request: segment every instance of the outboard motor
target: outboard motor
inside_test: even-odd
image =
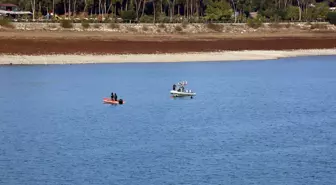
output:
[[[118,102],[120,103],[118,104],[123,104],[123,100],[121,99],[120,98]]]

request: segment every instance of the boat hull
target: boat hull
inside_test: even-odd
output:
[[[180,92],[172,90],[171,89],[170,94],[171,94],[175,97],[191,96],[195,96],[197,94],[195,93],[184,92]]]
[[[105,104],[116,104],[114,105],[119,104],[121,103],[119,101],[111,100],[111,98],[104,98],[103,101]],[[126,104],[125,103],[124,99],[122,104]]]

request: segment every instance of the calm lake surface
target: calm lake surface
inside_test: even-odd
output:
[[[4,66],[0,68],[0,184],[8,185],[15,184],[43,185],[48,184],[114,184],[118,185],[205,184],[218,185],[222,184],[303,185],[330,185],[336,183],[336,56],[304,57],[265,61],[189,63],[133,64],[22,66]],[[171,99],[169,93],[173,83],[187,79],[189,88],[198,93],[194,99]],[[118,96],[126,101],[125,105],[115,106],[103,104],[102,99],[110,96],[110,92],[116,92]]]

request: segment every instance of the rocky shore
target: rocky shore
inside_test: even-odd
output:
[[[247,24],[241,23],[224,23],[216,24],[184,23],[165,24],[161,23],[155,24],[149,24],[143,23],[139,24],[111,23],[88,23],[85,28],[81,23],[73,23],[71,27],[65,28],[59,23],[19,22],[13,22],[11,28],[1,27],[0,25],[0,30],[7,30],[12,29],[24,31],[66,31],[89,32],[98,31],[102,32],[123,33],[131,33],[154,34],[160,34],[175,33],[184,34],[207,33],[231,33],[242,34],[258,32],[260,33],[271,32],[280,32],[285,30],[289,32],[302,32],[313,31],[317,32],[321,31],[326,32],[336,32],[336,26],[325,22],[319,23],[264,23],[261,27],[257,28],[250,28]]]

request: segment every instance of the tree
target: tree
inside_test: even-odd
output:
[[[299,18],[299,11],[296,7],[292,6],[289,6],[287,9],[286,13],[286,17],[287,19],[292,21],[300,19]]]
[[[299,20],[300,22],[302,18],[302,14],[301,1],[303,0],[297,0],[298,7],[299,13]]]
[[[84,0],[84,12],[87,12],[88,11],[88,7],[93,5],[93,0]]]
[[[233,11],[232,10],[230,6],[227,2],[222,0],[218,1],[211,0],[206,10],[205,11],[206,19],[211,21],[216,20],[226,20],[230,19],[231,16]]]
[[[313,18],[317,19],[321,19],[325,20],[327,17],[328,11],[329,13],[329,7],[327,3],[318,3],[315,7],[313,11]]]
[[[266,18],[272,20],[311,20],[326,19],[326,15],[330,6],[336,6],[336,0],[0,0],[0,3],[12,3],[18,5],[23,10],[32,10],[34,20],[37,11],[44,15],[51,10],[60,14],[64,12],[70,18],[70,12],[86,12],[90,11],[91,14],[104,14],[112,12],[112,15],[118,15],[120,11],[134,11],[134,14],[138,20],[140,16],[144,16],[145,12],[149,16],[154,16],[156,21],[160,19],[160,21],[167,21],[167,14],[172,22],[174,15],[182,16],[189,20],[192,18],[201,16],[209,20],[227,20],[233,15],[236,21],[245,22],[245,18],[252,12],[256,12]],[[241,15],[238,18],[235,12],[237,12]],[[315,7],[311,6],[312,3]]]
[[[31,5],[33,17],[33,20],[35,20],[35,11],[36,9],[35,4],[36,6],[35,0],[31,0]]]

